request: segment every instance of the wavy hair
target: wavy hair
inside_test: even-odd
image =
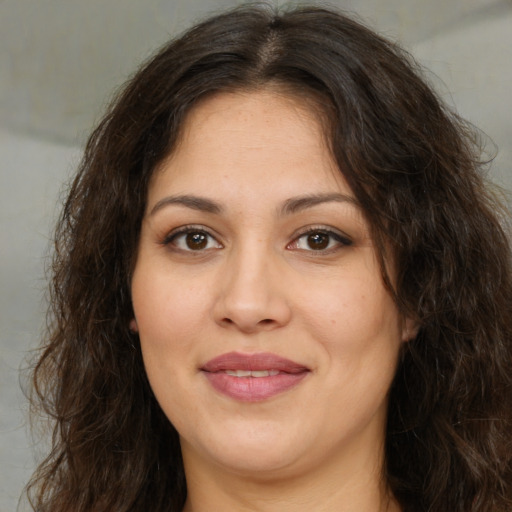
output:
[[[241,7],[206,20],[164,47],[135,74],[120,93],[88,141],[78,173],[72,183],[56,229],[51,283],[49,329],[33,374],[34,405],[54,420],[52,451],[35,472],[28,491],[33,508],[39,512],[180,511],[186,498],[186,485],[177,433],[161,410],[146,379],[137,335],[128,329],[132,313],[130,284],[149,180],[156,165],[172,151],[188,111],[202,98],[214,92],[277,87],[289,94],[312,99],[324,121],[329,146],[343,174],[363,208],[378,248],[383,277],[401,311],[417,320],[420,327],[417,337],[406,345],[390,392],[384,476],[396,498],[406,512],[510,512],[512,508],[512,299],[511,250],[502,220],[508,215],[485,183],[478,139],[468,125],[441,103],[422,77],[421,70],[407,53],[345,14],[312,6],[281,12],[265,5]]]

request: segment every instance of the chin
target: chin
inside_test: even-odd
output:
[[[209,460],[213,464],[220,466],[226,470],[240,474],[251,475],[256,478],[260,477],[264,479],[273,478],[280,473],[287,473],[300,462],[300,456],[304,447],[304,439],[300,444],[290,429],[275,424],[257,425],[252,422],[243,426],[239,426],[235,429],[226,429],[221,432],[208,434],[208,439],[197,439],[190,443],[182,438],[182,448],[185,461],[189,452],[201,453],[203,459]]]

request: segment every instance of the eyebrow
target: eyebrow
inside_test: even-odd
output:
[[[325,194],[317,194],[300,196],[288,199],[283,204],[280,210],[280,215],[290,215],[324,203],[334,202],[341,203],[348,203],[360,207],[356,199],[348,195],[337,193],[329,193]],[[190,195],[178,195],[176,196],[168,196],[158,201],[151,210],[149,216],[153,215],[165,207],[171,205],[177,205],[199,211],[220,215],[224,209],[220,204],[210,199],[198,196]]]
[[[207,198],[190,195],[180,195],[176,196],[169,196],[162,199],[157,202],[150,211],[150,215],[153,215],[163,208],[169,205],[180,205],[191,209],[214,214],[218,214],[222,213],[223,209],[220,204]]]
[[[281,215],[290,215],[318,205],[320,204],[332,202],[343,203],[348,203],[360,208],[358,201],[355,198],[348,195],[337,193],[330,193],[326,194],[317,194],[301,196],[289,199],[285,201],[281,209]]]

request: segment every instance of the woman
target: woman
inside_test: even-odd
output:
[[[56,421],[52,452],[35,475],[31,489],[34,508],[39,511],[187,511],[220,510],[297,511],[510,511],[512,506],[512,352],[510,247],[500,221],[498,201],[485,189],[472,130],[444,107],[421,79],[413,61],[398,48],[344,15],[317,8],[303,8],[279,14],[268,7],[243,7],[204,22],[164,48],[135,75],[92,135],[57,228],[52,293],[53,322],[33,379],[38,399]]]

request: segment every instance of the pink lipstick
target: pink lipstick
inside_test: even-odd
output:
[[[236,400],[250,402],[263,401],[296,386],[310,371],[306,366],[270,353],[264,353],[244,354],[236,352],[230,352],[217,357],[207,362],[201,369],[204,374],[214,389],[223,394]]]

